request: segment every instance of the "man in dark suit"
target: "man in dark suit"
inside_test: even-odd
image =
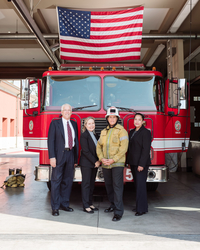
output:
[[[74,174],[74,167],[77,163],[78,159],[78,134],[77,123],[71,120],[70,119],[72,112],[72,107],[68,104],[64,104],[61,109],[62,118],[58,120],[54,120],[51,122],[48,134],[48,149],[50,161],[50,165],[52,166],[51,187],[51,196],[52,216],[59,216],[59,208],[69,212],[73,212],[73,208],[69,208],[69,199],[70,197]]]

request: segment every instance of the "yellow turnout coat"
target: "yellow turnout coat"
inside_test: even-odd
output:
[[[125,161],[125,155],[127,151],[128,147],[128,134],[124,127],[118,124],[113,128],[109,128],[109,126],[103,130],[102,129],[100,137],[97,143],[97,155],[100,161],[104,158],[107,159],[113,159],[114,163],[108,166],[102,165],[103,168],[122,167],[124,167]]]

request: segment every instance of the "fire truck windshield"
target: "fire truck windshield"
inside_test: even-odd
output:
[[[100,109],[101,85],[101,78],[98,76],[47,76],[46,83],[46,87],[44,90],[45,99],[44,97],[44,110],[60,110],[60,108],[63,104],[67,103],[78,110],[82,110],[84,106],[84,111],[87,110],[96,111]]]
[[[129,109],[133,109],[138,111],[149,110],[153,111],[157,109],[155,102],[156,90],[155,76],[104,76],[104,107],[105,111],[109,106],[123,107]]]

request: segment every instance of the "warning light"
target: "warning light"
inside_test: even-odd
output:
[[[52,67],[49,67],[49,71],[52,71]]]
[[[101,71],[105,70],[104,69],[104,67],[101,67]]]
[[[89,71],[92,71],[94,69],[91,67],[89,67]]]
[[[116,67],[114,67],[113,66],[112,71],[115,71],[116,69]]]
[[[152,67],[152,71],[156,71],[156,67]]]

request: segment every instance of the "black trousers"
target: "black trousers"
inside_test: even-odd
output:
[[[143,171],[140,172],[137,170],[138,166],[131,165],[131,169],[133,176],[136,189],[136,211],[139,212],[148,212],[148,207],[147,194],[146,183],[148,171],[148,166],[145,167]]]
[[[63,160],[62,158],[62,163],[58,165],[57,164],[55,168],[52,168],[51,187],[51,205],[53,210],[55,209],[59,209],[61,205],[65,207],[69,207],[69,201],[73,182],[74,172],[74,151],[73,149],[70,151],[64,151]]]
[[[114,167],[110,169],[103,168],[103,172],[105,183],[105,185],[109,201],[111,202],[111,206],[109,207],[113,207],[115,210],[114,209],[114,214],[118,214],[118,215],[122,216],[124,212],[123,199],[123,190],[124,186],[123,181],[123,175],[124,167]]]
[[[97,172],[97,168],[93,168],[85,167],[81,166],[82,179],[81,188],[82,194],[82,198],[83,208],[87,208],[90,207],[93,203],[92,204],[93,198],[93,193],[95,184],[95,180]]]

